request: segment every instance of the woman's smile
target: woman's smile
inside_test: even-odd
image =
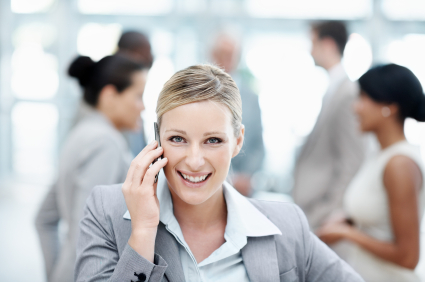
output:
[[[213,173],[207,172],[199,172],[195,173],[181,170],[176,170],[178,175],[179,175],[181,180],[183,184],[191,188],[197,188],[202,186],[207,183],[207,182],[212,174]]]

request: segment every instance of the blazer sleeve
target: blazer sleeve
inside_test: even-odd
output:
[[[44,259],[45,265],[46,276],[48,281],[50,281],[49,277],[50,277],[53,271],[54,266],[58,256],[60,247],[58,230],[60,218],[60,214],[58,209],[57,200],[56,196],[57,196],[56,186],[52,185],[45,198],[44,199],[35,219],[35,224],[39,239]]]
[[[347,98],[342,101],[338,110],[337,118],[334,120],[335,124],[334,129],[333,148],[336,161],[334,165],[334,176],[330,179],[329,188],[325,195],[326,203],[330,208],[326,210],[341,210],[342,206],[343,196],[348,186],[360,167],[365,157],[365,144],[352,108],[356,95],[347,96]]]
[[[72,210],[74,211],[72,226],[77,227],[75,232],[78,232],[78,225],[83,215],[83,212],[86,201],[93,188],[98,185],[107,185],[121,183],[125,180],[123,173],[129,167],[123,167],[123,153],[113,139],[106,137],[100,140],[88,155],[82,161],[76,173],[76,193]]]
[[[302,233],[304,244],[304,261],[305,265],[301,268],[305,270],[305,281],[310,282],[320,282],[324,281],[329,282],[365,282],[346,262],[341,259],[328,247],[321,241],[310,231],[306,217],[299,207],[294,205],[302,226]]]
[[[137,281],[135,273],[139,274],[143,273],[146,277],[145,281],[156,282],[162,281],[163,276],[168,265],[163,258],[156,254],[154,257],[154,263],[152,263],[141,256],[127,244],[122,253],[119,255],[112,228],[105,216],[103,205],[101,187],[95,187],[92,193],[88,199],[84,211],[84,216],[80,225],[80,234],[77,245],[77,257],[75,271],[75,281],[80,282],[98,282],[102,281],[115,282],[124,282]]]

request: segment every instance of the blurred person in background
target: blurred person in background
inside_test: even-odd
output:
[[[375,133],[382,149],[364,164],[348,188],[344,198],[344,206],[347,216],[354,225],[349,225],[345,219],[329,223],[319,230],[318,234],[323,241],[330,243],[344,239],[351,241],[354,245],[347,260],[366,281],[380,282],[421,281],[414,271],[419,259],[419,251],[420,221],[424,211],[425,201],[424,169],[419,148],[407,142],[404,132],[404,122],[407,117],[420,121],[425,121],[425,98],[421,84],[414,74],[407,68],[393,64],[372,68],[359,79],[361,94],[354,108],[359,118],[361,131]]]
[[[118,42],[116,55],[122,56],[141,64],[148,70],[153,66],[153,57],[150,43],[148,38],[144,33],[137,31],[126,31],[121,36]],[[140,120],[141,127],[136,130],[125,131],[124,135],[129,144],[130,149],[133,155],[137,155],[147,144],[146,143],[142,119]],[[77,123],[81,120],[88,114],[91,112],[90,107],[84,99],[81,100],[78,111],[75,123]]]
[[[258,100],[258,95],[256,95],[251,86],[253,78],[252,75],[245,71],[237,69],[239,63],[241,51],[239,43],[233,35],[223,33],[218,35],[214,42],[211,53],[211,57],[214,63],[230,74],[238,86],[240,93],[244,110],[242,116],[243,122],[247,130],[245,136],[243,147],[241,153],[232,159],[232,166],[233,174],[231,174],[231,180],[234,187],[243,195],[248,196],[252,193],[251,180],[252,175],[262,168],[265,155],[265,150],[263,141],[261,112]]]
[[[334,21],[330,21],[313,24],[311,34],[312,46],[311,53],[316,65],[324,68],[329,73],[329,85],[322,103],[322,108],[315,125],[302,148],[295,165],[293,196],[295,203],[299,205],[305,213],[313,231],[315,231],[332,217],[334,212],[342,210],[342,201],[345,190],[362,163],[364,156],[364,143],[352,107],[354,101],[358,96],[359,92],[358,85],[349,79],[342,65],[341,61],[348,38],[348,34],[345,26],[342,22]]]
[[[153,62],[153,57],[150,43],[148,37],[144,33],[136,31],[127,31],[122,34],[119,40],[118,45],[118,49],[116,53],[118,55],[122,55],[127,57],[135,61],[144,65],[148,69],[152,68]]]
[[[153,57],[150,43],[148,37],[143,33],[136,31],[127,31],[122,34],[119,40],[118,45],[118,49],[116,55],[124,56],[136,62],[141,64],[147,68],[145,69],[150,69],[153,64]],[[125,136],[129,144],[130,149],[135,157],[146,145],[147,145],[143,126],[143,122],[140,116],[142,126],[136,131],[132,131],[134,130],[124,132],[124,136]]]
[[[135,129],[140,128],[140,113],[144,108],[142,97],[144,91],[147,72],[142,65],[121,56],[108,56],[95,63],[88,57],[80,56],[73,61],[68,71],[69,75],[77,79],[84,91],[84,100],[90,107],[83,119],[71,130],[62,150],[60,158],[57,180],[48,193],[41,206],[36,218],[36,225],[44,257],[47,280],[51,282],[72,282],[74,277],[75,251],[79,225],[86,199],[94,186],[101,184],[110,184],[123,182],[132,159],[132,155],[120,130]],[[61,220],[67,224],[67,231],[62,244],[60,243],[59,224]]]

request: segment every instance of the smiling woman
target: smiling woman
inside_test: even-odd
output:
[[[267,202],[248,199],[242,196],[226,180],[231,161],[241,150],[245,131],[241,118],[242,114],[241,98],[235,83],[230,76],[220,69],[209,65],[196,65],[178,72],[165,84],[158,100],[157,112],[162,148],[155,141],[149,145],[134,159],[123,184],[96,187],[87,201],[84,217],[80,226],[80,237],[77,249],[76,281],[264,281],[363,281],[349,266],[342,261],[310,232],[305,217],[298,207],[290,203]],[[163,167],[166,179],[163,186],[155,182],[155,176]],[[151,164],[156,159],[162,155],[163,159]]]

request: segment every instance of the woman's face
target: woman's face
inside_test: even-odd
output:
[[[140,129],[141,125],[141,119],[140,114],[145,108],[143,102],[143,95],[146,83],[147,71],[138,71],[132,74],[132,84],[128,87],[121,93],[116,93],[115,98],[115,102],[113,100],[114,114],[118,128],[123,129],[132,130],[136,130]]]
[[[198,205],[205,202],[221,190],[224,181],[227,176],[232,157],[236,156],[242,147],[244,130],[242,126],[240,137],[236,138],[232,127],[230,110],[225,106],[214,102],[204,101],[180,106],[168,112],[163,115],[160,129],[161,143],[164,150],[164,157],[168,157],[168,163],[164,169],[171,193],[178,196],[184,202],[191,205]]]
[[[354,107],[355,113],[357,114],[360,125],[360,129],[364,132],[368,132],[375,131],[385,119],[389,117],[384,117],[383,113],[383,108],[387,107],[384,111],[388,109],[387,105],[380,103],[378,103],[371,99],[367,94],[362,91],[357,101],[355,102]]]

